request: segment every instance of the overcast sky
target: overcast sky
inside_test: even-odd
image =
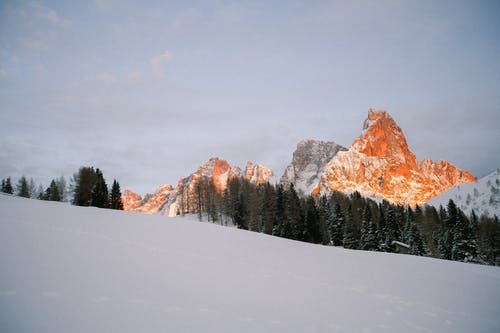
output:
[[[61,175],[70,176],[82,165],[92,165],[102,169],[108,182],[117,177],[123,187],[142,193],[150,192],[163,183],[177,184],[178,179],[188,175],[211,156],[218,156],[244,168],[248,160],[270,166],[279,176],[290,161],[297,142],[306,138],[331,140],[348,147],[360,132],[369,107],[382,108],[388,111],[403,129],[411,149],[419,158],[446,159],[480,177],[500,166],[500,3],[496,1],[152,1],[98,0],[93,1],[0,1],[0,176],[17,178],[23,174],[47,185],[49,180]]]

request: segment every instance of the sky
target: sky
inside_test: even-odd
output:
[[[267,165],[280,177],[290,160],[297,142],[308,138],[332,141],[347,147],[360,133],[369,108],[380,108],[388,111],[404,131],[410,148],[419,158],[446,159],[480,177],[500,167],[500,1],[149,1],[98,0],[94,1],[0,1],[0,178],[27,176],[47,186],[51,178],[70,177],[81,166],[91,165],[102,169],[109,184],[115,177],[123,187],[140,193],[153,192],[161,183],[176,185],[179,179],[190,174],[213,155],[244,168],[247,161]]]

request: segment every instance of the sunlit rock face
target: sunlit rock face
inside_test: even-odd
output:
[[[245,179],[254,184],[261,185],[259,184],[264,184],[270,180],[273,175],[273,174],[272,170],[265,166],[261,164],[253,164],[250,160],[247,164],[245,171]]]
[[[163,204],[168,201],[173,191],[173,189],[171,185],[166,184],[161,186],[156,190],[154,194],[148,194],[143,198],[139,195],[127,189],[122,196],[122,201],[125,211],[131,211],[151,214],[156,213],[161,209]]]
[[[125,189],[123,193],[121,198],[124,210],[129,211],[134,211],[134,210],[142,205],[142,197],[138,194],[128,189]]]
[[[197,191],[199,187],[213,186],[214,191],[221,193],[226,189],[228,184],[231,179],[244,177],[251,182],[255,184],[261,184],[266,182],[273,174],[270,169],[262,165],[255,165],[251,162],[248,162],[244,175],[239,167],[230,165],[227,161],[214,157],[200,166],[195,172],[188,176],[179,180],[177,187],[173,188],[169,185],[164,185],[158,188],[154,195],[146,195],[144,199],[127,189],[122,197],[124,204],[124,210],[147,213],[158,213],[173,216],[183,212],[186,213],[195,211],[197,208]]]
[[[370,109],[360,137],[356,138],[348,150],[338,152],[327,164],[324,169],[319,183],[313,191],[314,194],[335,191],[350,192],[359,191],[363,196],[380,197],[397,204],[420,205],[426,202],[431,198],[445,191],[451,187],[466,182],[475,181],[475,177],[470,172],[460,169],[446,161],[435,162],[429,159],[425,159],[419,164],[415,156],[409,149],[403,132],[388,113],[382,110],[376,110]]]
[[[311,193],[314,188],[318,185],[324,166],[340,151],[344,151],[347,149],[333,142],[314,140],[300,140],[293,155],[292,162],[286,168],[280,182],[287,189],[292,183],[296,190],[306,195]]]

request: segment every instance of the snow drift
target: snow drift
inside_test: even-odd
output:
[[[170,219],[163,216],[132,213],[93,208],[85,208],[0,195],[0,332],[387,332],[500,332],[500,268],[401,255],[347,250],[303,243],[181,218]]]

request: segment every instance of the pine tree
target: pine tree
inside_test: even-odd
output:
[[[292,183],[285,193],[285,219],[283,235],[282,237],[298,240],[304,240],[304,235],[305,231],[302,229],[304,217],[302,213],[301,202],[297,194]]]
[[[303,240],[308,242],[315,243],[321,243],[322,240],[319,221],[320,217],[313,197],[309,196],[307,199],[306,204],[305,231],[304,239]]]
[[[335,246],[343,246],[344,233],[345,217],[344,212],[343,212],[339,203],[335,203],[333,217],[334,221],[332,225],[333,227],[331,230],[332,244]]]
[[[365,250],[374,251],[378,250],[378,246],[376,225],[373,221],[369,205],[367,204],[363,210],[362,219],[361,236],[360,245],[361,249]]]
[[[78,172],[78,173],[73,176],[73,197],[72,204],[80,206],[90,206],[92,202],[92,192],[97,181],[97,175],[96,170],[92,167],[81,167]]]
[[[474,210],[472,210],[471,215],[469,222],[469,228],[467,244],[468,244],[468,250],[469,254],[465,259],[466,262],[480,262],[482,261],[479,255],[478,236],[479,231],[478,220],[477,216]]]
[[[406,236],[405,243],[410,246],[408,253],[413,255],[422,256],[426,254],[424,244],[415,220],[415,216],[410,208],[408,209],[407,221],[405,227]]]
[[[457,222],[452,230],[453,234],[453,242],[451,254],[451,259],[457,261],[467,261],[465,260],[471,257],[469,245],[469,222],[466,216],[457,208],[458,214],[458,218]]]
[[[59,189],[55,180],[52,180],[46,192],[46,200],[53,201],[61,201],[62,199],[60,194]]]
[[[357,231],[354,222],[351,210],[353,209],[349,204],[349,206],[345,213],[345,219],[343,231],[343,244],[344,248],[351,249],[359,249],[359,239],[357,236]]]
[[[453,231],[455,227],[459,222],[458,210],[453,200],[450,199],[447,206],[447,209],[444,213],[444,221],[439,239],[439,250],[441,258],[451,260],[452,258],[452,252],[454,244],[454,240],[455,236]]]
[[[269,234],[273,233],[274,226],[276,222],[276,197],[274,187],[267,182],[264,187],[262,206],[262,216],[264,228],[264,233]]]
[[[273,228],[272,234],[276,236],[283,237],[287,237],[285,236],[286,230],[285,232],[286,226],[285,228],[286,223],[285,204],[285,193],[284,189],[282,185],[278,185],[276,191],[276,221]]]
[[[21,197],[29,198],[30,196],[29,188],[28,187],[28,183],[25,176],[23,175],[18,182],[17,189],[17,195]]]
[[[113,182],[110,195],[109,202],[109,208],[117,210],[123,210],[123,206],[121,198],[121,192],[119,183],[115,179]]]
[[[323,245],[333,245],[333,235],[335,226],[334,223],[334,217],[330,205],[329,201],[326,195],[321,195],[319,202],[318,209],[320,217],[320,226],[326,230],[322,230],[323,238]]]
[[[13,188],[11,183],[11,179],[9,176],[6,180],[5,184],[5,188],[4,188],[3,192],[10,194],[13,194]]]
[[[96,169],[96,175],[97,179],[91,193],[91,202],[90,206],[101,208],[109,208],[109,201],[108,189],[102,173],[99,169]]]
[[[393,241],[401,241],[401,233],[399,225],[397,220],[395,211],[394,206],[390,204],[387,209],[386,219],[385,242],[387,248],[390,252],[394,252],[395,249],[393,245]]]

